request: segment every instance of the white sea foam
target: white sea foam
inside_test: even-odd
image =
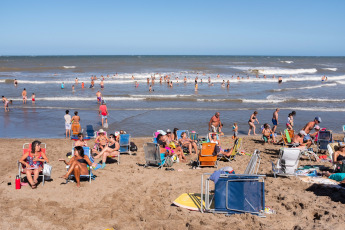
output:
[[[96,103],[96,98],[94,97],[38,97],[37,96],[36,101],[95,101]],[[103,97],[105,101],[120,101],[139,100],[144,100],[147,98],[140,98],[122,97]],[[23,99],[13,99],[13,101],[20,101]]]
[[[338,85],[336,83],[332,83],[330,84],[323,84],[312,86],[299,87],[293,88],[289,88],[277,89],[272,90],[278,92],[281,91],[296,90],[312,89],[324,87],[330,87]]]
[[[68,69],[73,69],[77,67],[75,66],[63,66],[63,68]]]
[[[295,62],[292,61],[279,61],[282,63],[287,63],[290,64]]]
[[[337,71],[337,68],[321,68],[324,70]]]
[[[249,72],[250,73],[269,75],[289,75],[306,74],[310,74],[318,72],[316,68],[302,69],[291,69],[275,67],[231,67],[233,68]]]

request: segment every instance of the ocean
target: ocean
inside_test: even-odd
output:
[[[134,137],[151,136],[154,131],[159,129],[163,130],[177,128],[197,131],[201,135],[206,135],[208,131],[208,122],[217,110],[224,125],[223,131],[227,135],[232,135],[232,124],[238,123],[240,134],[248,134],[248,118],[256,109],[260,124],[256,126],[258,130],[263,123],[271,124],[272,114],[276,108],[280,108],[278,131],[284,131],[287,116],[292,110],[296,110],[295,125],[297,130],[319,115],[322,119],[320,126],[341,134],[345,111],[345,57],[289,57],[267,56],[0,56],[0,93],[13,102],[10,106],[10,112],[5,113],[3,107],[0,111],[0,138],[63,138],[65,133],[63,117],[67,108],[72,115],[77,110],[81,118],[81,124],[84,130],[87,124],[99,129],[101,125],[96,97],[97,90],[101,92],[109,110],[108,133],[123,129]],[[25,87],[27,91],[29,99],[26,105],[22,105],[21,92]],[[153,92],[149,92],[149,86],[146,81],[150,77],[155,77]],[[95,88],[89,88],[91,75],[96,75]],[[105,78],[105,88],[101,90],[99,80],[102,74]],[[163,80],[167,74],[174,86],[170,87]],[[31,99],[32,92],[36,94],[36,103],[32,106]],[[198,91],[194,91],[194,80],[198,76]],[[278,76],[282,76],[284,82],[278,85]],[[13,79],[18,79],[18,87],[13,84]],[[328,81],[321,81],[321,76],[326,76]],[[230,83],[229,89],[225,86],[228,79]],[[81,89],[81,82],[85,83],[85,88]],[[158,82],[161,75],[164,83]],[[187,77],[187,83],[184,83],[183,77]],[[74,84],[77,77],[80,84]],[[140,85],[135,88],[135,80]],[[60,89],[63,81],[65,88]],[[207,83],[210,76],[211,84]],[[224,79],[225,87],[221,85]],[[72,92],[72,85],[76,87]]]

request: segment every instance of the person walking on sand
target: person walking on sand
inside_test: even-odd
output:
[[[27,100],[27,92],[25,87],[24,90],[22,92],[23,104],[26,104]]]
[[[105,124],[109,123],[107,121],[107,117],[109,114],[106,106],[106,102],[104,101],[102,101],[102,105],[99,108],[99,113],[102,117],[102,127],[104,127],[104,121],[105,119]]]
[[[220,113],[218,112],[216,112],[214,116],[212,116],[209,122],[209,131],[211,131],[215,133],[217,133],[218,132],[221,125],[222,124],[220,120]]]
[[[9,112],[9,107],[8,106],[9,102],[7,98],[3,96],[2,97],[2,101],[4,104],[4,106],[5,112]]]
[[[259,122],[256,116],[257,116],[258,112],[257,111],[253,111],[255,112],[250,116],[249,122],[248,120],[249,128],[248,134],[249,136],[252,129],[253,131],[253,135],[256,135],[255,131],[255,127],[256,128],[254,123],[256,120],[259,125]]]
[[[64,117],[65,121],[66,137],[67,138],[69,138],[71,135],[71,116],[69,114],[69,110],[66,110],[65,113],[66,113]]]
[[[102,100],[102,95],[100,91],[97,91],[96,95],[97,99],[97,103],[100,104],[101,104]]]
[[[31,100],[32,98],[32,105],[35,105],[35,93],[32,93]]]
[[[278,123],[279,125],[278,120],[278,113],[280,110],[278,107],[273,114],[272,122],[273,124],[272,132],[275,133]]]

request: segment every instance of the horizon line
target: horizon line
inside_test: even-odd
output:
[[[258,55],[226,55],[206,54],[74,54],[46,54],[30,55],[26,54],[10,55],[4,55],[0,54],[0,57],[20,57],[18,56],[25,57],[46,57],[67,56],[210,56],[231,57],[229,56],[238,57],[254,57],[252,56],[259,57],[263,57],[267,56],[272,57],[345,57],[345,55],[293,55],[266,55],[262,54]]]

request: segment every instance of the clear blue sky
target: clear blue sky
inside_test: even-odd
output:
[[[143,0],[139,1],[81,0],[27,0],[23,1],[11,0],[0,0],[0,55],[134,55],[138,54],[159,55],[276,55],[345,56],[345,0],[290,0],[286,1],[274,0],[235,0],[214,1],[210,0],[158,1]]]

